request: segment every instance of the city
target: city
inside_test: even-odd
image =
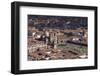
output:
[[[88,28],[87,19],[88,21],[87,17],[71,17],[67,16],[69,17],[61,16],[52,16],[36,15],[28,15],[28,46],[27,45],[28,49],[28,59],[29,61],[36,60],[50,60],[67,59],[84,59],[88,58],[88,33],[87,26]]]

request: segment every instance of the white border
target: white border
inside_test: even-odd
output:
[[[20,70],[38,69],[51,68],[69,67],[73,67],[88,66],[93,66],[94,64],[94,11],[90,10],[83,10],[69,9],[51,8],[35,7],[29,7],[21,6],[20,9]],[[72,59],[62,60],[58,60],[42,61],[27,61],[27,16],[28,14],[39,15],[50,15],[65,16],[75,16],[88,17],[88,59],[78,59],[70,60]]]

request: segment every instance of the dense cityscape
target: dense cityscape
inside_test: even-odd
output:
[[[78,17],[62,16],[52,16],[36,15],[28,15],[28,46],[28,60],[32,61],[33,60],[49,60],[66,59],[84,59],[88,58],[88,49],[87,51],[88,43],[88,22],[87,24],[88,18],[86,17]]]

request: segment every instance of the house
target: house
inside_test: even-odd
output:
[[[77,38],[72,38],[72,41],[79,41],[81,39]]]

